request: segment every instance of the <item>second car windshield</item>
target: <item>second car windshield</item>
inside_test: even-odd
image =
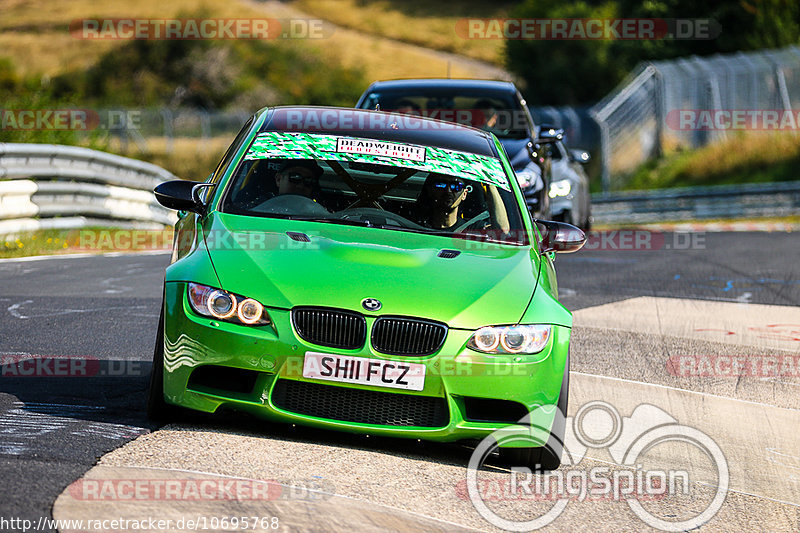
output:
[[[526,118],[524,112],[512,96],[506,94],[478,92],[466,90],[405,90],[399,91],[384,90],[372,93],[364,99],[362,106],[367,109],[379,109],[383,111],[415,115],[466,125],[489,131],[501,138],[512,138],[519,139],[528,137]]]
[[[232,177],[221,206],[223,212],[253,216],[295,219],[373,227],[385,229],[471,238],[514,244],[527,244],[526,232],[513,193],[493,184],[446,174],[390,165],[334,160],[266,158],[245,160]]]

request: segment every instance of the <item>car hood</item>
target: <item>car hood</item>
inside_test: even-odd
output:
[[[335,307],[365,312],[360,304],[364,298],[377,298],[383,304],[378,314],[424,317],[445,322],[455,328],[474,329],[489,324],[509,324],[518,322],[530,301],[538,278],[538,258],[529,246],[502,246],[495,244],[373,228],[212,213],[204,224],[207,244],[214,268],[224,289],[257,299],[268,307],[287,308],[303,305]],[[286,232],[305,233],[311,242],[299,242],[289,237]],[[443,248],[462,252],[451,259],[436,256]]]

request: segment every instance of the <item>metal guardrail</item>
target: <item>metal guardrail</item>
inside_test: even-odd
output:
[[[128,158],[80,147],[40,144],[0,143],[0,234],[5,235],[40,229],[69,229],[96,225],[126,227],[158,228],[175,223],[175,214],[159,205],[152,194],[152,189],[161,182],[178,178],[158,166]]]
[[[741,218],[778,217],[800,214],[800,181],[756,184],[677,188],[648,191],[632,191],[592,195],[592,213],[596,223],[636,223]]]

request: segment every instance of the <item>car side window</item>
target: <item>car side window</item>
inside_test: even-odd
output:
[[[253,123],[255,116],[251,116],[241,129],[223,156],[216,168],[207,181],[209,183],[218,184],[230,162],[233,157],[237,152]],[[216,188],[214,187],[207,187],[203,192],[203,201],[207,201],[207,195]]]

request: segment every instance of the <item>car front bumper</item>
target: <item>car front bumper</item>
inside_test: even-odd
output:
[[[441,441],[482,438],[499,429],[525,428],[515,423],[520,415],[535,410],[529,424],[549,430],[561,387],[571,330],[562,326],[553,326],[551,338],[543,352],[532,355],[486,355],[464,347],[473,331],[450,329],[442,347],[435,355],[424,357],[390,356],[373,351],[369,342],[360,350],[341,350],[309,344],[298,337],[291,322],[289,310],[266,307],[273,323],[267,326],[253,327],[218,321],[197,315],[188,305],[185,282],[167,282],[165,290],[164,364],[164,399],[169,403],[204,412],[214,412],[221,407],[238,409],[272,420],[350,432]],[[317,416],[295,412],[276,406],[276,385],[294,385],[298,382],[309,384],[312,389],[320,385],[345,393],[360,389],[360,395],[378,402],[390,395],[393,401],[429,400],[443,405],[444,415],[441,424],[435,427],[358,422],[358,413],[343,412],[358,406],[341,405],[342,415]],[[303,362],[306,351],[426,364],[424,388],[420,391],[400,390],[368,385],[348,384],[303,378]],[[237,388],[236,383],[214,383],[214,376],[225,374],[217,369],[236,369],[251,382],[246,386]],[[210,364],[214,370],[203,372],[206,380],[200,384],[191,376],[199,369]],[[374,318],[367,316],[367,336],[369,340]]]

